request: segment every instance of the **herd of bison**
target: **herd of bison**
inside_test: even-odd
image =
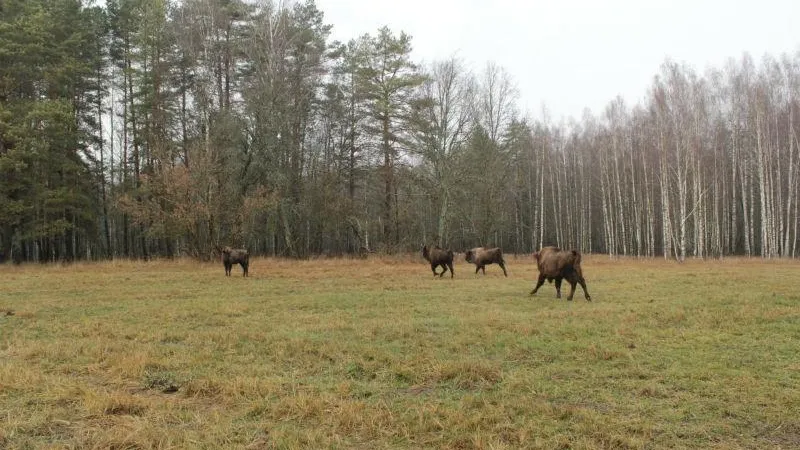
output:
[[[581,256],[577,250],[562,250],[556,247],[545,247],[534,253],[539,273],[536,285],[529,295],[534,295],[546,280],[555,283],[557,298],[561,298],[561,288],[562,280],[566,279],[571,288],[567,300],[572,300],[577,283],[581,285],[586,300],[591,301],[580,266]],[[475,273],[482,271],[485,276],[485,265],[498,264],[503,271],[504,275],[507,276],[502,250],[498,248],[490,248],[478,247],[465,251],[465,258],[468,263],[474,264],[476,268]],[[430,248],[422,246],[422,257],[429,262],[434,276],[442,277],[449,269],[452,279],[454,275],[453,265],[454,254],[452,250],[437,247]],[[220,249],[226,276],[230,276],[232,267],[238,263],[243,269],[243,276],[248,276],[249,254],[246,249],[233,249],[227,246]],[[442,267],[442,273],[437,273],[437,267]]]

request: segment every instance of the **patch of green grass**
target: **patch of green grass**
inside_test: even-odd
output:
[[[0,312],[0,339],[0,448],[794,448],[800,445],[800,360],[796,354],[800,331],[800,296],[795,292],[800,262],[733,259],[714,261],[613,260],[589,255],[583,264],[593,302],[585,302],[579,289],[574,301],[556,300],[553,285],[544,285],[536,297],[528,297],[537,271],[529,258],[509,258],[509,278],[490,265],[486,276],[474,275],[467,264],[457,260],[455,279],[433,279],[422,258],[294,261],[258,259],[251,262],[251,277],[225,277],[221,266],[186,261],[122,262],[60,266],[0,266]]]

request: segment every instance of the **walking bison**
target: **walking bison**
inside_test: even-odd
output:
[[[535,295],[539,288],[543,285],[545,280],[551,282],[555,279],[555,285],[557,293],[557,298],[561,298],[561,283],[564,278],[570,283],[571,287],[567,300],[572,300],[575,290],[576,283],[579,283],[583,289],[586,301],[592,301],[587,289],[580,264],[581,260],[581,256],[579,252],[575,250],[562,250],[556,247],[544,247],[534,254],[534,258],[536,259],[539,272],[539,276],[535,287],[530,293],[530,295]]]
[[[422,257],[429,262],[434,276],[442,277],[449,267],[452,279],[454,277],[453,264],[454,253],[450,250],[443,249],[437,246],[431,249],[424,245],[422,249]],[[443,270],[441,273],[437,273],[436,268],[441,266]]]
[[[238,264],[242,266],[244,278],[248,276],[249,254],[247,250],[243,249],[233,249],[227,246],[225,246],[220,250],[222,254],[222,259],[225,269],[226,276],[230,276],[233,265]]]
[[[476,275],[480,269],[485,276],[485,265],[498,264],[502,269],[505,276],[507,277],[507,274],[501,248],[490,248],[478,247],[466,251],[465,258],[467,262],[475,264],[476,268]]]

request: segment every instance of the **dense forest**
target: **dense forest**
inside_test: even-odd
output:
[[[383,27],[343,43],[332,41],[324,15],[312,1],[287,4],[233,0],[108,0],[100,6],[78,0],[0,0],[0,260],[28,261],[189,256],[208,259],[218,245],[244,246],[255,254],[300,257],[418,250],[424,242],[460,250],[477,245],[501,246],[509,253],[523,253],[550,244],[610,255],[656,256],[677,259],[733,255],[795,257],[798,253],[800,144],[795,123],[800,127],[800,54],[767,56],[757,63],[748,54],[702,74],[687,66],[666,60],[636,106],[612,98],[602,114],[555,122],[545,116],[534,120],[519,111],[514,80],[504,68],[488,62],[475,72],[458,57],[423,65],[411,60],[412,36]]]

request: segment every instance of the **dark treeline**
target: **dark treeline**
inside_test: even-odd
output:
[[[425,242],[461,250],[479,245],[503,247],[507,253],[530,252],[544,243],[576,248],[583,252],[675,258],[740,255],[796,257],[798,249],[800,53],[754,62],[748,55],[702,75],[685,66],[666,61],[637,106],[613,99],[603,113],[561,123],[520,115],[513,81],[504,69],[490,63],[476,73],[456,58],[422,65],[411,60],[412,37],[384,28],[345,43],[333,42],[322,12],[311,1],[282,7],[272,3],[235,0],[109,0],[101,7],[77,0],[1,0],[0,5],[0,260],[36,261],[189,255],[207,259],[217,245],[246,246],[252,253],[294,257],[416,250]]]

